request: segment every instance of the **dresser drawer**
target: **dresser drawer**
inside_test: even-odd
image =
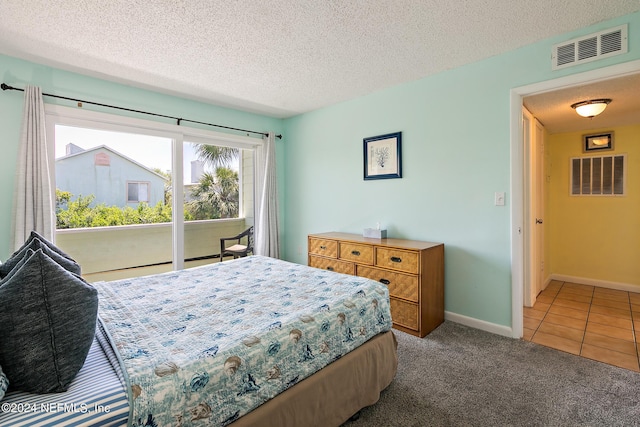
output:
[[[391,298],[390,301],[390,305],[392,320],[394,323],[414,330],[418,330],[418,326],[419,312],[417,304],[407,302]]]
[[[419,274],[419,253],[417,252],[379,247],[376,250],[376,259],[375,265],[383,268],[387,268],[415,274]]]
[[[339,258],[363,264],[373,265],[373,246],[353,243],[349,242],[339,242]]]
[[[309,266],[313,267],[346,274],[355,275],[355,265],[352,263],[338,260],[334,259],[326,258],[315,256],[309,255]]]
[[[356,267],[356,275],[378,281],[388,286],[390,296],[406,299],[414,302],[418,302],[418,276],[414,276],[406,274],[394,272],[373,267],[358,265]]]
[[[308,253],[333,258],[337,258],[337,254],[338,242],[334,240],[321,239],[309,237],[308,242]]]

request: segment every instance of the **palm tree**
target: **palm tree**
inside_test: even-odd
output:
[[[237,148],[225,147],[203,144],[196,144],[196,153],[201,160],[213,167],[227,166],[234,160],[239,158],[240,150]]]
[[[239,180],[238,173],[227,167],[218,167],[216,170],[216,177],[215,202],[214,206],[216,207],[222,218],[234,218],[238,216],[239,212]]]
[[[194,218],[198,220],[203,219],[233,218],[238,216],[239,208],[239,184],[238,173],[226,167],[216,167],[215,174],[209,173],[204,173],[197,185],[191,190],[192,201],[188,202],[188,207]]]
[[[208,219],[238,217],[239,208],[239,184],[238,173],[229,168],[230,163],[240,157],[240,152],[238,148],[225,147],[203,144],[195,144],[196,153],[201,161],[215,168],[214,174],[208,172],[203,174],[198,183],[191,191],[192,201],[187,203],[187,207],[194,219]]]

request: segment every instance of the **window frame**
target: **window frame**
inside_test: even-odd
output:
[[[254,158],[254,175],[259,172],[259,161],[264,155],[264,142],[262,138],[224,133],[202,128],[171,124],[124,115],[113,114],[90,110],[62,106],[45,103],[45,119],[49,165],[49,173],[51,181],[55,183],[55,125],[82,127],[99,130],[156,136],[172,139],[172,171],[174,175],[172,181],[173,203],[172,236],[173,270],[179,270],[184,268],[184,216],[174,214],[182,211],[184,203],[183,148],[185,143],[197,143],[252,150]],[[55,201],[55,186],[52,186],[52,197]],[[257,203],[254,198],[254,210]],[[243,213],[241,205],[239,213]],[[254,185],[254,195],[257,190]]]
[[[126,185],[126,193],[127,197],[126,203],[128,204],[130,203],[134,204],[145,203],[149,203],[150,199],[151,183],[148,181],[127,181],[125,185]],[[137,184],[137,200],[131,200],[129,196],[130,196],[129,187],[132,184]],[[146,200],[140,200],[140,186],[145,184],[146,188]]]

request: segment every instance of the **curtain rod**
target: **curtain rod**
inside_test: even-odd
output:
[[[187,122],[226,129],[231,130],[267,136],[267,133],[231,127],[209,123],[187,119],[145,111],[132,109],[123,107],[100,103],[56,95],[44,93],[41,95],[50,97],[83,103],[99,106],[143,114],[176,120],[178,126],[183,122]],[[9,90],[24,91],[24,89],[13,87],[3,83],[0,86],[3,91]],[[275,135],[276,138],[281,139],[283,135]]]

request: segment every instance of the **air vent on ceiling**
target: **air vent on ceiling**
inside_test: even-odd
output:
[[[620,54],[626,53],[628,49],[627,24],[595,33],[554,45],[552,49],[552,69],[555,70]]]

